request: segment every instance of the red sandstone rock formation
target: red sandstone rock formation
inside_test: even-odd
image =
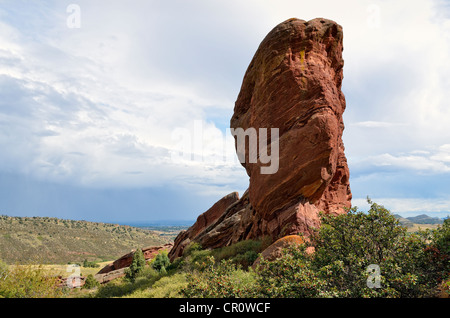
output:
[[[211,208],[199,216],[193,226],[192,226],[187,230],[180,233],[175,240],[174,244],[174,248],[170,251],[169,256],[173,261],[173,254],[176,257],[181,256],[184,249],[191,241],[195,241],[198,235],[202,233],[207,228],[212,224],[214,224],[219,218],[223,216],[226,209],[234,203],[240,200],[237,192],[234,192],[224,197],[213,205]]]
[[[271,261],[281,256],[283,249],[289,246],[294,245],[300,245],[304,243],[304,240],[298,235],[289,235],[283,237],[279,239],[273,243],[263,251],[259,257],[257,258],[252,266],[254,270],[260,263],[262,257],[266,260]]]
[[[230,123],[232,128],[279,128],[279,170],[272,174],[261,174],[261,167],[268,165],[259,162],[243,164],[250,178],[249,188],[242,198],[228,207],[218,219],[208,225],[198,222],[190,228],[195,228],[195,235],[182,234],[176,239],[174,248],[169,255],[172,259],[181,255],[187,239],[198,242],[205,248],[213,248],[228,245],[244,239],[252,239],[268,235],[275,240],[286,235],[301,233],[307,237],[312,229],[320,225],[319,212],[339,214],[351,206],[351,193],[349,185],[349,173],[342,140],[344,126],[342,117],[346,104],[341,88],[343,77],[343,28],[331,20],[315,19],[307,22],[299,19],[290,19],[275,27],[261,43],[246,72]]]
[[[124,255],[112,263],[107,265],[99,271],[96,275],[105,274],[122,269],[130,266],[132,262],[133,258],[134,252],[131,252],[125,255]],[[156,246],[144,248],[142,250],[145,260],[150,260],[154,258],[160,251],[166,250],[170,250],[173,248],[173,244],[167,244],[160,246]],[[124,275],[124,271],[122,274]]]

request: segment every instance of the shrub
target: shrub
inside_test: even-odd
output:
[[[255,290],[255,296],[262,297],[290,298],[305,297],[317,297],[326,295],[325,289],[326,285],[325,281],[319,277],[318,273],[314,271],[311,265],[311,259],[305,254],[305,245],[292,245],[282,251],[282,256],[272,261],[262,259],[258,266],[258,271],[257,286]]]
[[[214,256],[215,260],[219,262],[224,259],[230,259],[234,264],[241,265],[243,269],[246,269],[253,264],[253,263],[257,258],[259,253],[261,252],[270,245],[271,241],[267,236],[259,240],[249,240],[241,241],[231,245],[216,249],[211,251],[211,255]]]
[[[355,207],[346,214],[335,216],[322,216],[322,226],[314,237],[315,251],[312,265],[328,283],[328,291],[343,297],[415,297],[426,294],[430,291],[420,283],[423,272],[423,263],[424,249],[426,245],[424,235],[408,235],[405,228],[399,226],[398,220],[385,208],[368,200],[371,205],[369,213],[357,212]],[[367,283],[371,273],[368,271],[369,265],[378,266],[380,283],[381,288],[373,288]]]
[[[238,266],[233,264],[231,260],[223,260],[216,265],[215,262],[214,257],[210,256],[202,265],[202,269],[194,271],[194,272],[187,275],[187,279],[188,283],[186,287],[181,290],[181,292],[184,297],[195,298],[216,298],[220,297],[231,298],[253,297],[255,286],[255,278],[253,272],[248,272],[244,271]]]
[[[83,262],[83,267],[88,268],[97,268],[101,266],[95,262],[89,261],[86,259]]]
[[[34,268],[30,266],[19,266],[11,266],[0,280],[0,296],[7,298],[54,298],[63,296],[62,290],[56,286],[58,282],[56,277],[48,277],[41,268]]]
[[[197,251],[198,251],[202,250],[202,246],[198,243],[196,242],[192,242],[184,249],[183,254],[183,256],[188,256],[192,254],[192,252]]]
[[[81,287],[84,289],[90,289],[101,286],[100,285],[100,283],[96,280],[92,274],[90,274],[86,277],[85,284]]]
[[[158,253],[152,263],[152,267],[159,272],[166,272],[166,268],[170,265],[170,261],[168,257],[167,251],[163,251],[163,252]]]
[[[441,286],[448,286],[448,281],[450,278],[450,219],[447,218],[442,225],[430,233],[429,237],[430,243],[425,250],[424,260],[422,266],[424,269],[424,278],[426,284],[431,288],[436,284],[440,284]]]

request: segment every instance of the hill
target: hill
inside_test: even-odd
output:
[[[90,261],[102,261],[115,259],[138,247],[156,246],[167,243],[171,240],[153,231],[124,225],[68,220],[45,217],[20,217],[0,216],[0,259],[10,264],[17,263],[22,264],[26,263],[43,264],[66,264],[70,262],[81,262],[86,259]]]
[[[413,216],[415,217],[409,217],[405,218],[400,215],[396,214],[393,215],[399,220],[400,224],[401,225],[407,227],[408,232],[415,232],[419,230],[431,229],[435,229],[442,224],[443,224],[443,219],[441,219],[436,217],[432,217],[422,214],[424,215]]]
[[[413,223],[420,224],[443,224],[443,219],[442,219],[435,217],[431,217],[424,214],[412,217],[410,217],[406,218]]]
[[[396,214],[394,214],[394,215],[399,221],[401,225],[408,227],[412,227],[414,224],[415,223],[409,220],[410,219],[405,218],[400,215]]]

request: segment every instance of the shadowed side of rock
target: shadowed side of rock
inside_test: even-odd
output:
[[[169,253],[169,258],[172,260],[177,257],[181,256],[186,246],[192,241],[199,241],[198,237],[204,235],[205,230],[211,227],[211,225],[216,224],[219,219],[223,218],[224,215],[229,206],[239,201],[239,196],[237,192],[233,192],[224,197],[213,205],[210,209],[200,215],[199,216],[194,224],[190,228],[185,231],[180,232],[180,233],[176,238],[174,242],[174,246]]]

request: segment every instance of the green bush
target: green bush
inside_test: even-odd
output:
[[[145,259],[142,251],[139,247],[133,255],[132,263],[129,267],[125,272],[125,277],[131,281],[133,282],[138,276],[144,268],[145,264]]]
[[[429,239],[430,243],[425,250],[425,257],[422,265],[424,269],[424,283],[430,288],[437,284],[441,284],[443,287],[448,286],[448,281],[450,278],[450,219],[447,218],[442,225],[435,230],[430,232]]]
[[[445,221],[442,227],[430,232],[407,233],[406,228],[400,226],[397,220],[386,208],[370,201],[371,207],[367,213],[359,212],[354,207],[346,214],[336,216],[322,215],[322,225],[311,238],[311,242],[306,245],[294,245],[284,250],[282,256],[272,261],[262,259],[256,271],[243,271],[240,263],[247,259],[249,264],[258,249],[255,242],[242,242],[225,248],[209,251],[192,251],[189,257],[196,257],[199,261],[196,268],[187,276],[188,286],[181,291],[185,297],[410,297],[435,297],[437,291],[447,291],[449,283],[449,220]],[[312,255],[305,252],[309,245],[314,246],[315,251]],[[215,256],[224,260],[216,262]]]
[[[63,297],[63,290],[59,288],[57,286],[58,281],[56,277],[49,277],[41,268],[37,268],[30,266],[16,265],[18,266],[10,266],[8,270],[5,272],[0,280],[0,296],[7,298],[48,298]]]
[[[202,265],[202,268],[187,275],[187,279],[188,283],[186,287],[181,290],[181,294],[185,297],[192,298],[216,298],[220,297],[231,298],[236,298],[251,297],[254,295],[255,283],[255,277],[253,272],[244,271],[230,260],[223,260],[216,265],[215,262],[214,257],[210,256]]]
[[[152,267],[159,272],[166,272],[166,268],[170,265],[170,261],[168,257],[167,251],[163,251],[163,252],[158,253],[152,263]]]
[[[100,286],[100,283],[96,280],[92,274],[90,274],[86,277],[85,284],[81,287],[84,289],[92,289]]]
[[[219,262],[224,259],[229,259],[234,263],[241,266],[244,270],[251,266],[261,252],[271,244],[271,239],[265,237],[259,240],[247,240],[241,241],[231,245],[216,249],[211,251],[211,255],[214,256],[215,260]]]
[[[89,262],[86,258],[83,262],[82,266],[86,268],[97,268],[101,266],[95,262],[90,261]]]
[[[202,250],[202,246],[199,243],[195,242],[190,242],[186,248],[185,248],[183,252],[183,256],[188,256],[192,254],[192,252],[197,251],[198,251]]]
[[[292,298],[305,297],[309,298],[314,297],[330,296],[326,291],[326,281],[321,278],[318,272],[316,272],[311,264],[311,258],[306,255],[305,250],[305,245],[292,245],[282,251],[282,256],[272,261],[261,259],[257,269],[257,285],[255,289],[255,296],[258,297]]]
[[[385,208],[370,201],[371,207],[368,213],[357,212],[355,208],[344,214],[336,216],[322,216],[322,225],[314,239],[315,247],[313,266],[327,282],[329,291],[335,292],[337,296],[348,297],[417,297],[429,293],[420,281],[423,271],[423,258],[426,245],[426,239],[423,235],[407,234],[406,228],[399,226],[398,220]],[[379,270],[379,288],[375,288],[368,283],[368,279],[372,279],[368,266],[376,266]]]

